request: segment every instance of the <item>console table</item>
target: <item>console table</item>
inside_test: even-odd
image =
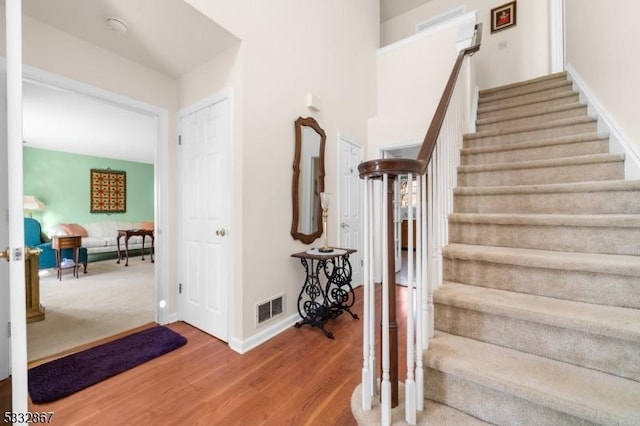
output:
[[[324,328],[328,320],[338,317],[346,310],[355,320],[359,316],[350,310],[355,301],[355,294],[351,283],[352,269],[349,259],[349,255],[357,251],[353,249],[334,248],[332,252],[323,253],[315,249],[293,254],[290,257],[299,258],[306,272],[306,277],[298,298],[298,312],[303,320],[294,324],[298,328],[306,324],[320,328],[328,338],[334,339],[334,334]],[[323,286],[322,281],[326,281]]]
[[[51,246],[55,252],[57,276],[60,281],[62,277],[62,270],[64,269],[73,268],[73,275],[77,278],[79,278],[78,268],[79,270],[79,250],[81,246],[81,236],[53,236]],[[73,249],[73,265],[67,266],[62,265],[61,253],[63,249]]]
[[[125,266],[128,266],[128,261],[129,257],[128,250],[128,243],[129,239],[133,236],[142,236],[142,255],[141,259],[144,260],[144,248],[145,238],[148,236],[151,240],[150,253],[151,263],[154,263],[154,230],[136,229],[129,229],[127,230],[118,230],[117,241],[117,247],[118,259],[116,263],[119,264],[121,260],[122,256],[122,252],[120,246],[120,239],[124,238],[124,243],[125,249],[124,251],[126,258]]]

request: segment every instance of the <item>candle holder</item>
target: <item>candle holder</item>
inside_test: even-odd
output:
[[[329,199],[329,195],[327,192],[323,192],[320,194],[321,206],[323,211],[322,215],[323,223],[323,231],[325,238],[324,246],[318,249],[321,253],[328,253],[333,252],[333,248],[329,247],[328,244],[327,223],[328,219]]]

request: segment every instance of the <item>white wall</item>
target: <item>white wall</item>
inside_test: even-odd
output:
[[[633,0],[619,0],[613,3],[605,0],[591,0],[587,2],[576,0],[565,0],[566,44],[566,60],[580,75],[592,93],[615,121],[619,130],[624,138],[636,151],[640,153],[640,121],[638,117],[640,94],[640,82],[638,78],[640,67],[640,58],[638,54],[638,19],[640,15],[640,3]]]
[[[241,39],[240,85],[243,93],[235,99],[241,103],[242,124],[241,129],[242,146],[240,170],[242,191],[236,192],[236,228],[242,228],[241,270],[234,285],[243,289],[235,293],[241,299],[236,302],[237,315],[233,320],[236,326],[231,336],[245,341],[260,333],[255,323],[255,304],[285,292],[285,315],[297,315],[296,300],[305,276],[300,263],[289,255],[310,248],[291,238],[290,231],[292,214],[291,195],[292,165],[294,154],[294,121],[300,116],[314,116],[327,135],[326,152],[326,190],[337,195],[337,136],[340,132],[364,143],[367,135],[367,118],[375,111],[375,54],[379,38],[379,5],[369,0],[273,0],[265,3],[248,0],[185,0]],[[329,242],[336,242],[338,234],[336,196],[330,212]],[[321,100],[321,110],[315,113],[305,106],[306,93],[314,93]],[[319,246],[323,241],[318,240],[312,246]]]
[[[415,9],[381,24],[381,45],[384,46],[414,34],[416,24],[464,5],[467,12],[477,10],[479,22],[483,22],[483,37],[481,50],[475,56],[478,86],[482,89],[489,88],[537,77],[549,73],[549,8],[547,0],[517,0],[517,26],[491,34],[490,29],[490,10],[507,2],[506,1],[470,0],[463,2],[459,0],[433,0]]]
[[[367,159],[379,158],[381,149],[387,149],[421,143],[432,119],[458,53],[455,42],[458,31],[458,25],[452,25],[438,31],[420,34],[396,44],[380,49],[377,56],[377,76],[378,114],[369,120],[369,134]]]

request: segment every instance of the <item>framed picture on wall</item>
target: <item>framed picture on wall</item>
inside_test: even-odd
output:
[[[516,25],[516,1],[513,1],[491,9],[491,33],[492,33],[506,29]]]
[[[108,169],[90,169],[90,189],[91,193],[90,204],[90,213],[126,213],[126,172]]]

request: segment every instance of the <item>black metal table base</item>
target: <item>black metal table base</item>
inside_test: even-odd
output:
[[[354,250],[348,250],[343,253],[330,256],[310,255],[305,256],[305,252],[293,256],[299,257],[306,273],[306,278],[298,298],[298,311],[303,321],[296,322],[294,327],[299,328],[305,325],[320,328],[328,338],[335,339],[333,333],[325,328],[325,324],[330,320],[336,318],[346,311],[350,314],[353,319],[359,319],[358,315],[352,312],[351,308],[355,302],[355,296],[351,281],[351,266],[349,260],[349,254]],[[322,285],[320,278],[322,276],[326,278],[326,285]]]

